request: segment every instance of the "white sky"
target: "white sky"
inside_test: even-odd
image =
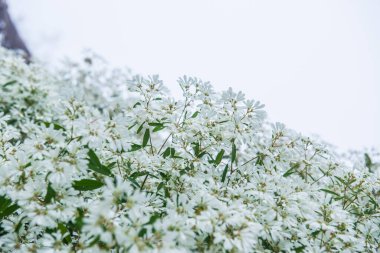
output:
[[[245,92],[247,97],[257,99],[265,104],[270,120],[283,122],[288,126],[306,134],[314,133],[343,149],[349,148],[380,147],[380,1],[349,1],[283,1],[171,0],[140,0],[132,1],[102,0],[8,0],[11,11],[18,22],[21,31],[35,55],[51,63],[65,56],[77,57],[84,48],[90,48],[106,58],[110,63],[121,66],[126,65],[141,74],[159,74],[175,96],[180,93],[175,80],[185,74],[211,81],[217,91],[230,87]]]

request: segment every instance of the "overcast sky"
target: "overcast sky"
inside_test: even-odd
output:
[[[175,96],[180,93],[175,80],[185,74],[211,81],[217,91],[230,87],[245,92],[247,97],[263,102],[271,120],[283,122],[288,126],[306,134],[317,134],[327,141],[343,149],[351,148],[380,147],[380,1],[329,1],[271,1],[193,0],[189,1],[173,0],[104,1],[90,0],[8,0],[11,11],[32,51],[38,57],[52,63],[65,56],[77,57],[84,48],[90,48],[106,58],[110,63],[120,66],[128,65],[135,72],[145,74],[159,74]]]

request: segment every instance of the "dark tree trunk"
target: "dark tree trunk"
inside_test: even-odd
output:
[[[0,34],[2,38],[1,43],[2,46],[6,48],[15,50],[19,50],[23,51],[27,60],[30,58],[30,53],[25,44],[19,35],[15,26],[12,21],[8,12],[7,5],[5,0],[0,0]]]

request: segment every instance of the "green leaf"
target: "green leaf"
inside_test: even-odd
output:
[[[51,188],[51,183],[49,183],[47,187],[47,192],[44,199],[44,202],[47,204],[51,203],[51,201],[54,197],[55,199],[56,193],[52,187]]]
[[[204,156],[207,152],[205,151],[202,152],[200,143],[196,142],[192,143],[193,145],[194,155],[198,158],[200,158]]]
[[[112,162],[110,163],[106,166],[105,167],[109,170],[110,170],[116,166],[114,165],[118,164],[116,162]]]
[[[366,167],[371,171],[369,172],[372,172],[372,168],[373,164],[371,159],[370,157],[366,152],[364,155],[365,159],[365,163]]]
[[[137,188],[141,188],[141,187],[137,181],[133,178],[131,177],[127,177],[128,180]]]
[[[200,111],[198,111],[194,112],[194,114],[190,117],[192,118],[196,118],[198,116],[199,112]]]
[[[135,123],[128,127],[128,130],[132,129],[136,124],[137,126],[137,122],[135,122]]]
[[[144,176],[148,174],[148,172],[144,171],[137,171],[133,173],[129,176],[134,179],[135,179],[139,177]]]
[[[0,220],[7,217],[8,216],[14,213],[19,207],[17,204],[14,204],[7,207],[7,208],[0,213]]]
[[[340,195],[339,194],[327,189],[320,189],[320,191],[323,191],[330,194],[340,197]]]
[[[170,198],[170,191],[168,187],[165,187],[164,189],[165,193],[165,197],[168,198]]]
[[[157,213],[155,213],[150,217],[149,221],[144,224],[145,225],[150,225],[155,223],[160,217],[161,216]]]
[[[12,204],[12,200],[8,198],[5,196],[0,196],[0,220],[10,215],[16,211],[19,207],[17,204]]]
[[[138,102],[134,104],[133,108],[137,108],[135,107],[142,105],[140,104],[142,103]]]
[[[24,223],[23,222],[25,218],[27,218],[25,215],[24,217],[19,220],[19,221],[16,225],[14,230],[16,233],[17,234],[18,234]]]
[[[168,157],[173,158],[175,153],[175,149],[170,147],[169,147],[163,152],[163,156],[164,158]]]
[[[0,196],[0,213],[6,209],[12,202],[10,199],[4,196]]]
[[[291,168],[283,174],[283,177],[287,177],[294,173],[294,168],[293,167]]]
[[[98,157],[95,152],[91,149],[89,149],[88,153],[87,153],[89,157],[88,159],[90,163],[94,166],[99,167],[103,166],[102,165]]]
[[[370,199],[370,201],[375,207],[379,207],[379,205],[371,196],[367,195]]]
[[[73,188],[80,191],[89,191],[97,189],[103,186],[104,184],[104,183],[97,180],[87,179],[81,179],[83,180],[74,181]]]
[[[147,229],[145,228],[143,228],[139,231],[138,236],[140,237],[144,237],[147,232]]]
[[[162,154],[163,157],[165,158],[169,156],[171,152],[171,148],[169,147],[168,146]]]
[[[3,87],[4,88],[8,86],[10,86],[18,82],[15,80],[11,80],[13,81],[9,81],[2,85]]]
[[[91,238],[94,238],[93,241],[91,241],[89,242],[87,247],[90,248],[97,244],[101,244],[100,237],[100,235],[96,236],[95,238],[93,237]]]
[[[231,159],[231,163],[233,163],[236,159],[236,146],[234,142],[233,141],[232,146]]]
[[[48,122],[44,121],[43,124],[47,127],[49,128],[52,124],[53,125],[53,129],[56,130],[65,130],[65,128],[58,124],[53,122]]]
[[[101,164],[101,163],[98,157],[95,152],[91,149],[90,148],[87,154],[88,154],[88,158],[87,160],[89,161],[88,168],[94,171],[107,176],[112,176],[112,174],[109,168]]]
[[[221,182],[225,183],[223,182],[225,181],[228,169],[228,165],[227,163],[223,171],[221,181]]]
[[[338,176],[334,176],[340,183],[344,185],[348,185],[348,181],[347,183],[345,180]]]
[[[295,169],[299,168],[300,164],[299,163],[295,163],[292,167],[291,165],[291,168],[283,174],[283,177],[287,177],[294,173],[295,173]]]
[[[150,130],[148,129],[146,129],[145,134],[144,132],[142,147],[146,147],[150,138]]]
[[[157,132],[164,129],[166,127],[162,125],[163,126],[157,126],[153,128],[153,132]]]
[[[182,159],[183,157],[176,155],[175,154],[175,149],[170,147],[167,147],[163,153],[162,154],[163,157],[166,158],[168,157],[178,159]]]
[[[155,127],[153,128],[153,132],[157,132],[163,129],[165,129],[164,123],[166,122],[152,122],[147,124],[150,126],[151,126]]]
[[[307,247],[304,245],[302,246],[300,246],[294,249],[296,253],[301,253],[305,251],[303,250]]]
[[[201,158],[206,154],[208,153],[205,151],[202,152],[197,155],[198,158]]]
[[[158,193],[164,186],[165,185],[164,182],[159,182],[161,183],[157,186],[157,190],[156,193]]]
[[[81,208],[77,208],[76,210],[75,219],[73,223],[72,222],[73,226],[73,230],[75,230],[80,231],[82,228],[84,224],[84,219],[85,213],[83,209]]]
[[[223,148],[217,155],[215,159],[214,163],[216,166],[219,165],[223,158],[223,156],[225,151]]]
[[[63,239],[63,241],[66,245],[67,244],[71,242],[71,238],[69,232],[69,231],[63,223],[58,223],[58,227],[62,235],[67,234]]]
[[[263,166],[264,164],[264,160],[266,156],[264,153],[262,153],[258,152],[257,155],[257,157],[255,165],[259,165]]]
[[[138,144],[134,144],[134,142],[131,146],[131,150],[129,150],[129,152],[133,152],[138,150],[142,148],[142,146]]]
[[[143,127],[143,126],[145,123],[144,121],[139,127],[137,131],[137,135],[138,134],[142,131]]]
[[[200,150],[200,146],[198,142],[192,143],[193,145],[193,149],[195,156],[198,156],[198,154]]]
[[[315,237],[323,230],[317,230],[313,232],[310,234],[314,237]],[[318,212],[321,216],[322,214],[321,215],[318,211],[317,214]]]
[[[159,126],[163,126],[163,123],[157,122],[152,122],[147,124],[150,126],[156,126],[154,127]]]

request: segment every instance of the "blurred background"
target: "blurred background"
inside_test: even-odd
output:
[[[265,104],[270,120],[283,122],[289,127],[306,134],[316,134],[341,149],[380,148],[380,1],[375,0],[351,1],[332,1],[326,0],[312,1],[194,0],[188,1],[170,0],[145,0],[133,1],[111,0],[8,0],[9,11],[21,36],[34,56],[52,65],[64,57],[78,58],[84,48],[89,48],[102,56],[115,66],[129,66],[135,73],[148,74],[159,74],[174,96],[179,97],[180,91],[176,83],[177,78],[185,74],[199,77],[205,81],[210,81],[219,92],[230,87],[244,92],[247,98],[259,100]]]

